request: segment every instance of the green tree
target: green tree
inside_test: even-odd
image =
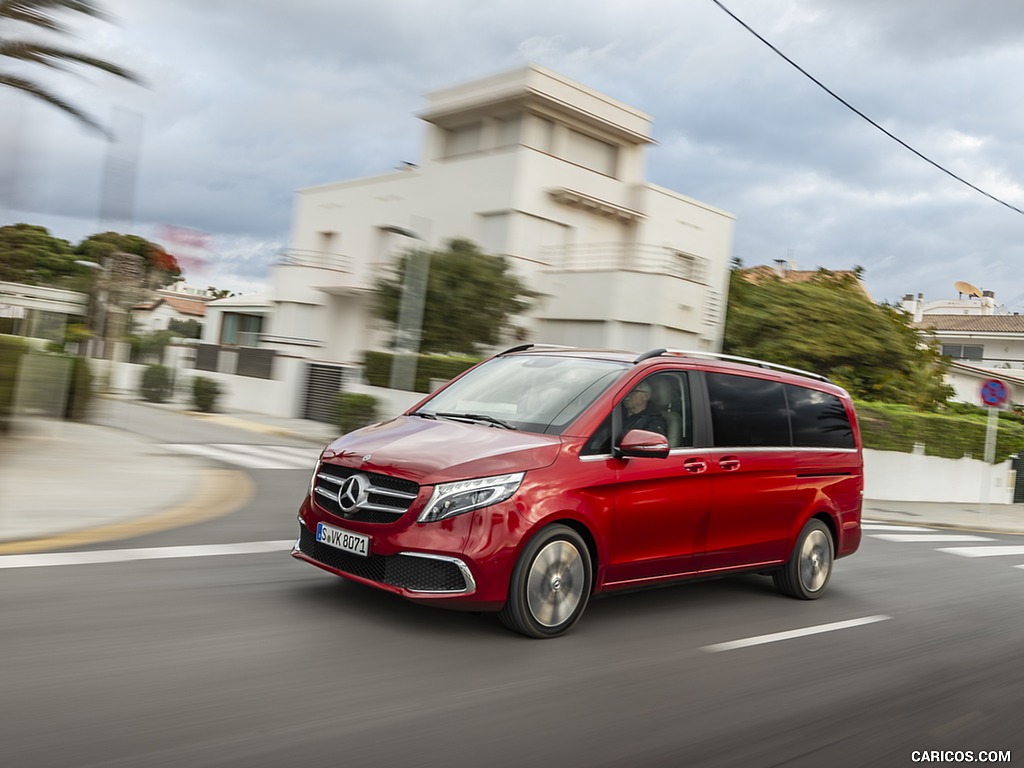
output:
[[[397,328],[406,273],[409,269],[411,259],[425,256],[429,259],[421,338],[419,351],[426,353],[478,354],[482,348],[498,344],[514,316],[526,310],[531,294],[504,258],[483,253],[474,243],[461,238],[449,241],[447,249],[425,253],[408,253],[400,256],[392,272],[376,282],[375,314]]]
[[[105,264],[115,253],[130,254],[138,257],[142,272],[141,282],[144,287],[157,288],[167,285],[182,275],[182,270],[174,256],[166,252],[162,245],[148,241],[140,236],[109,232],[91,235],[76,246],[75,252],[80,258],[100,264]]]
[[[946,402],[952,391],[943,381],[947,365],[933,342],[926,342],[910,324],[910,317],[892,306],[875,304],[868,298],[853,275],[820,270],[808,281],[796,282],[771,277],[749,282],[740,268],[732,270],[724,346],[726,353],[761,359],[823,373],[847,389],[855,397],[866,400],[910,404],[923,409],[932,409]]]
[[[0,281],[37,285],[57,286],[83,290],[88,285],[88,271],[85,267],[75,264],[76,256],[70,244],[66,241],[51,235],[45,227],[21,223],[0,227]]]
[[[104,72],[134,82],[141,82],[134,73],[118,65],[72,49],[46,43],[38,39],[20,38],[13,36],[7,29],[21,27],[72,38],[72,32],[58,14],[79,14],[105,20],[109,18],[93,0],[0,0],[0,60],[23,62],[61,71],[70,71],[74,65]],[[105,129],[92,117],[54,93],[39,82],[13,73],[0,71],[0,84],[26,93],[63,111],[90,127],[106,134]]]

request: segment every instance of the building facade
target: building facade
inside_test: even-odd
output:
[[[429,94],[421,118],[425,127],[421,159],[389,174],[310,187],[298,191],[289,251],[273,268],[270,290],[247,309],[227,300],[208,304],[204,343],[224,346],[229,314],[256,333],[258,344],[279,356],[319,364],[359,365],[364,350],[383,346],[386,336],[371,312],[375,279],[391,267],[397,254],[416,248],[441,249],[451,238],[471,239],[485,252],[506,257],[536,297],[524,317],[516,319],[530,342],[641,350],[662,347],[720,350],[724,324],[734,216],[645,180],[645,151],[653,141],[649,116],[542,67],[530,66]]]
[[[985,381],[996,377],[1011,388],[1013,402],[1024,402],[1024,316],[1008,312],[1005,306],[998,304],[993,291],[981,291],[968,284],[956,284],[968,290],[956,299],[941,299],[926,302],[922,294],[904,296],[901,307],[913,317],[913,326],[920,332],[937,341],[941,353],[953,361],[946,381],[954,388],[956,399],[980,406],[980,388]]]

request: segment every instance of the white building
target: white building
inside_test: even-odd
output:
[[[1024,402],[1024,316],[1008,313],[1007,307],[997,304],[994,291],[981,291],[968,284],[956,284],[969,290],[956,299],[942,299],[925,302],[922,294],[905,296],[900,306],[913,316],[913,327],[935,338],[942,354],[953,360],[946,382],[954,387],[956,399],[980,406],[980,388],[985,381],[994,378],[1000,379],[1010,387],[1013,402]]]
[[[426,129],[420,162],[385,175],[322,185],[298,191],[289,252],[272,270],[272,287],[266,296],[209,303],[203,341],[219,349],[202,352],[204,370],[222,370],[220,351],[244,344],[238,331],[257,335],[257,346],[281,361],[302,360],[314,366],[359,365],[364,350],[381,346],[384,337],[370,310],[375,279],[388,269],[397,253],[416,247],[442,248],[453,237],[474,240],[484,251],[507,257],[538,297],[522,322],[530,341],[643,350],[659,346],[719,350],[724,324],[733,222],[731,214],[645,181],[645,149],[653,142],[648,115],[541,67],[531,66],[430,94],[421,117]],[[270,378],[278,378],[277,360],[270,364]],[[240,348],[237,363],[251,354]]]
[[[206,306],[212,299],[207,292],[188,288],[183,283],[168,289],[157,290],[150,300],[134,305],[131,310],[132,321],[136,332],[143,333],[167,330],[172,320],[181,321],[192,320],[200,324],[204,322]]]

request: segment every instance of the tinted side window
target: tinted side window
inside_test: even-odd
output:
[[[854,448],[853,431],[843,403],[838,397],[822,392],[793,385],[786,385],[785,388],[791,416],[794,445],[799,447]]]
[[[784,386],[779,382],[729,374],[707,373],[705,377],[709,394],[714,444],[721,447],[791,446],[791,441]]]

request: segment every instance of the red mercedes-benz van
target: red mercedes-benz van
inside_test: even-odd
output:
[[[344,435],[323,451],[299,512],[300,534],[291,554],[329,572],[415,600],[468,609],[497,611],[508,627],[536,638],[559,636],[577,622],[594,594],[679,580],[749,571],[771,573],[779,590],[800,599],[818,599],[827,587],[835,560],[859,548],[863,477],[861,443],[853,403],[846,392],[817,374],[731,356],[658,349],[641,355],[525,345],[502,353],[470,369],[399,417]]]

